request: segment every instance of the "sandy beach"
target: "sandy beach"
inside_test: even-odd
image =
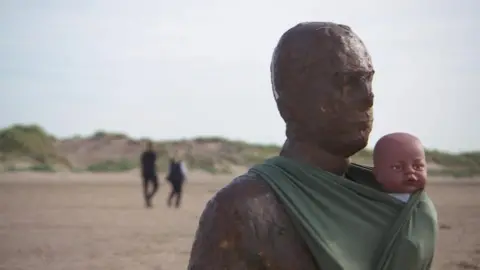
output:
[[[206,203],[216,191],[227,183],[232,176],[211,176],[199,173],[193,174],[185,188],[183,207],[178,210],[167,208],[165,202],[169,187],[163,182],[154,201],[154,208],[146,209],[143,204],[138,174],[134,172],[119,174],[82,174],[62,173],[52,174],[28,173],[0,174],[0,270],[59,270],[134,269],[177,270],[186,269],[190,250],[199,217]],[[441,227],[434,267],[435,270],[480,269],[480,181],[466,180],[438,179],[430,183],[428,190],[438,209]]]

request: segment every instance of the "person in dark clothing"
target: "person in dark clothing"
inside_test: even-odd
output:
[[[171,207],[173,198],[176,197],[175,206],[177,208],[179,208],[181,201],[182,193],[182,189],[186,174],[184,164],[180,161],[176,161],[173,157],[170,161],[169,173],[168,174],[167,179],[170,183],[172,188],[167,201],[167,206]]]
[[[158,189],[158,179],[156,171],[156,164],[155,166],[157,156],[153,149],[153,145],[152,142],[148,142],[146,151],[143,152],[141,156],[141,169],[143,184],[143,191],[145,202],[146,207],[152,207],[151,201]],[[151,185],[152,189],[149,191]]]

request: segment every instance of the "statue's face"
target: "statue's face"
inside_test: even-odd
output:
[[[342,28],[333,32],[317,32],[317,27],[314,32],[303,31],[296,37],[298,41],[292,41],[283,47],[284,52],[275,52],[273,62],[278,61],[277,66],[272,66],[272,80],[274,87],[274,95],[279,106],[280,111],[290,130],[297,139],[316,141],[323,148],[335,155],[350,156],[362,149],[367,145],[373,119],[372,110],[373,102],[372,83],[374,72],[370,56],[361,40],[352,31],[346,31]]]
[[[323,147],[333,154],[346,156],[347,157],[352,155],[364,148],[367,144],[372,127],[373,117],[373,97],[372,88],[373,70],[365,70],[337,72],[331,79],[329,86],[318,90],[312,96],[313,101],[310,107],[312,117],[307,125],[312,126],[312,135],[318,136],[319,140]]]

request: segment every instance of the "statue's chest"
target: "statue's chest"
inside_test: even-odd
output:
[[[261,251],[262,259],[265,269],[286,270],[318,270],[311,254],[305,243],[295,229],[285,210],[272,193],[262,198],[261,205],[266,206],[259,215],[262,219],[257,221],[262,225],[257,227],[257,231],[263,244]]]

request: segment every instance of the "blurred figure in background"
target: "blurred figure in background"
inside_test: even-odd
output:
[[[180,160],[176,160],[175,158],[171,158],[170,161],[169,171],[166,180],[170,182],[172,188],[168,198],[167,203],[168,207],[171,207],[173,198],[176,197],[175,205],[176,209],[180,207],[182,194],[182,189],[186,176],[187,171],[184,162]]]
[[[158,179],[156,171],[156,162],[157,156],[153,149],[153,145],[151,141],[148,140],[146,150],[142,153],[141,158],[141,171],[143,183],[143,193],[145,201],[145,206],[148,208],[152,207],[151,201],[158,189]],[[152,189],[149,191],[151,185]]]

